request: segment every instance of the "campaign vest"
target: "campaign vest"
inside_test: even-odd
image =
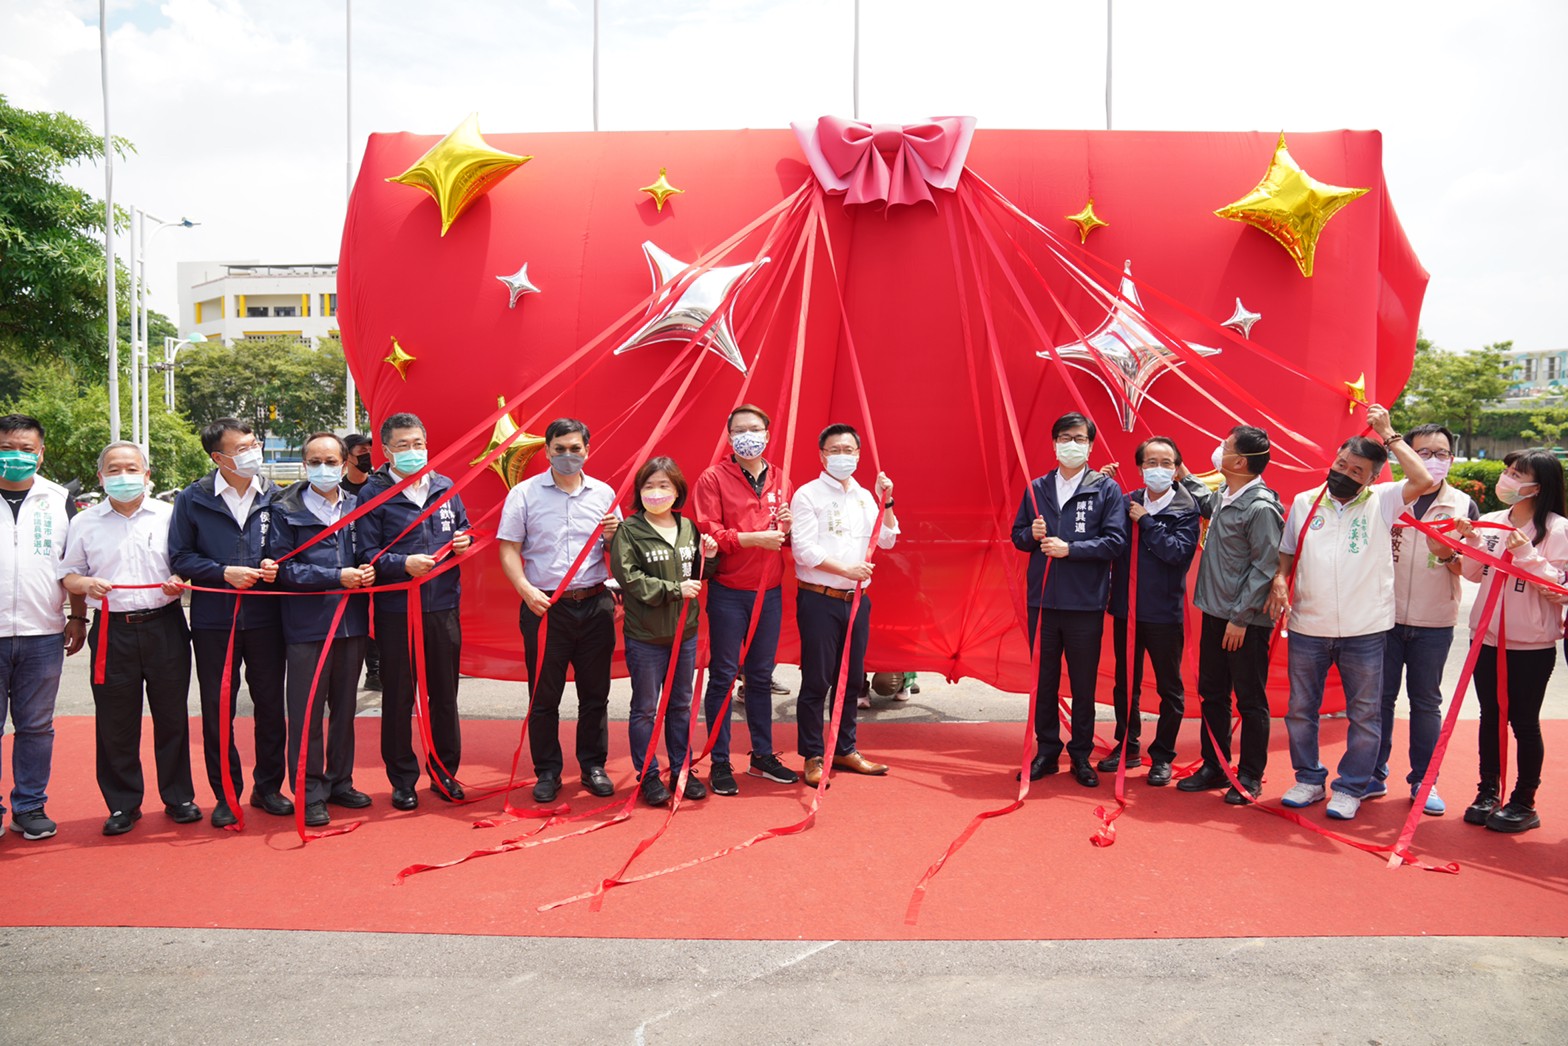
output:
[[[1437,559],[1428,548],[1425,535],[1413,527],[1396,525],[1392,538],[1396,621],[1404,625],[1436,628],[1453,627],[1457,624],[1461,594],[1460,577]],[[1421,519],[1426,522],[1468,517],[1471,500],[1468,495],[1445,482]]]
[[[0,505],[0,636],[9,637],[61,634],[66,625],[65,596],[58,569],[63,560],[67,535],[66,493],[62,487],[37,476],[15,519],[8,505]]]
[[[1369,487],[1341,511],[1326,494],[1298,538],[1298,559],[1289,630],[1316,637],[1345,638],[1387,631],[1395,625],[1394,574],[1391,530],[1383,522],[1378,492]],[[1298,495],[1291,512],[1309,513],[1320,488]]]

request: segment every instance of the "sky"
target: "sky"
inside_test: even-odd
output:
[[[1568,166],[1567,4],[1555,1],[1370,0],[1264,4],[1226,0],[1112,0],[1112,122],[1115,130],[1380,130],[1391,200],[1431,279],[1422,316],[1424,334],[1444,348],[1468,349],[1510,338],[1519,349],[1568,348],[1562,315],[1568,278],[1568,210],[1561,203]],[[146,260],[154,309],[176,315],[175,263],[208,259],[315,262],[336,260],[349,178],[371,132],[446,133],[475,110],[486,133],[589,130],[592,125],[592,0],[357,0],[348,29],[343,0],[109,0],[110,129],[136,146],[114,169],[115,201],[166,219],[201,223],[153,237]],[[854,104],[853,0],[600,0],[600,130],[769,128],[825,114],[851,115]],[[951,0],[860,0],[859,116],[901,122],[945,114],[975,115],[981,128],[1104,129],[1107,0],[971,0],[963,14]],[[69,112],[101,131],[104,115],[97,0],[0,0],[0,90],[14,107]],[[103,169],[91,164],[70,172],[71,180],[102,196]]]

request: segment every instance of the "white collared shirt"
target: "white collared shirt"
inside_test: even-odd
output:
[[[1145,487],[1143,500],[1145,509],[1148,514],[1157,514],[1170,505],[1174,499],[1175,488],[1174,484],[1162,496],[1155,498],[1150,491]]]
[[[551,592],[560,587],[567,571],[605,514],[622,515],[614,502],[613,488],[582,473],[577,488],[570,493],[557,486],[553,471],[548,469],[515,485],[506,497],[497,531],[498,540],[518,543],[526,580],[542,591]],[[592,587],[605,582],[610,575],[598,541],[568,585],[569,590]]]
[[[854,581],[818,568],[823,561],[831,560],[844,564],[860,563],[865,559],[873,528],[877,528],[877,546],[887,550],[894,546],[899,529],[878,523],[884,512],[871,493],[850,478],[847,489],[825,471],[797,490],[791,502],[791,542],[798,580],[846,591],[854,588]]]
[[[431,473],[427,472],[415,482],[410,484],[401,491],[402,495],[406,497],[418,507],[423,508],[429,494]],[[389,467],[388,472],[395,482],[401,482],[406,477]]]
[[[70,574],[101,578],[113,585],[161,584],[172,575],[166,543],[173,506],[145,494],[138,508],[128,517],[117,512],[109,498],[75,515],[69,526],[65,556],[58,569],[61,579]],[[157,609],[179,599],[165,595],[160,588],[136,589],[113,588],[108,595],[109,610],[117,613]]]
[[[338,521],[344,513],[345,505],[352,497],[340,489],[335,500],[329,501],[307,482],[302,498],[303,505],[322,523],[329,526]]]
[[[1228,484],[1224,484],[1220,489],[1220,500],[1216,509],[1226,507],[1243,493],[1252,487],[1261,484],[1261,476],[1256,476],[1233,493],[1230,492]]]
[[[259,476],[252,476],[243,491],[237,489],[230,485],[220,468],[215,474],[214,490],[229,510],[239,526],[243,529],[261,489]]]
[[[1088,469],[1084,467],[1070,479],[1064,479],[1059,468],[1055,473],[1055,485],[1058,509],[1064,509],[1067,503],[1074,495],[1081,484],[1082,480]]]

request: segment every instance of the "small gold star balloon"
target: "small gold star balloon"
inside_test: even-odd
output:
[[[1366,377],[1364,372],[1354,381],[1345,381],[1344,385],[1350,398],[1347,404],[1347,413],[1353,413],[1356,405],[1359,404],[1364,406],[1368,404],[1366,389]]]
[[[1319,237],[1328,221],[1339,209],[1368,192],[1370,188],[1348,188],[1319,182],[1304,171],[1289,154],[1282,131],[1266,175],[1248,195],[1214,212],[1220,217],[1252,225],[1276,239],[1296,262],[1304,277],[1312,276],[1315,251]]]
[[[1096,214],[1094,208],[1094,203],[1092,196],[1083,208],[1078,213],[1066,216],[1067,220],[1074,223],[1078,228],[1081,244],[1086,242],[1088,235],[1093,231],[1102,227],[1107,227],[1109,223],[1099,218]]]
[[[465,210],[511,172],[531,160],[533,156],[519,156],[491,148],[480,136],[477,113],[471,113],[461,124],[422,156],[416,163],[403,173],[386,180],[417,188],[430,194],[440,209],[442,237]]]
[[[544,438],[529,433],[523,432],[509,413],[503,415],[495,424],[490,440],[484,451],[468,464],[477,465],[499,447],[508,446],[507,450],[488,465],[502,480],[509,490],[522,480],[523,474],[532,458],[545,444]],[[505,406],[505,397],[497,396],[497,406]]]
[[[685,190],[674,187],[667,179],[667,168],[661,167],[658,178],[652,183],[639,189],[639,191],[647,193],[654,199],[658,211],[662,212],[662,208],[671,195],[684,193]]]
[[[402,379],[406,382],[408,368],[417,358],[405,352],[395,336],[391,339],[391,352],[382,360],[395,368]]]

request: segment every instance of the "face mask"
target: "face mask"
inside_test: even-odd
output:
[[[342,465],[320,465],[307,465],[307,478],[310,484],[319,491],[332,488],[341,482],[343,471]]]
[[[355,461],[355,466],[361,473],[369,473],[372,469],[372,460],[369,454],[356,456]]]
[[[1175,470],[1168,468],[1150,466],[1142,470],[1144,482],[1147,488],[1153,491],[1162,492],[1169,490],[1174,480]]]
[[[1059,464],[1068,468],[1077,468],[1083,466],[1087,461],[1090,453],[1088,444],[1081,444],[1074,442],[1057,442],[1055,446],[1056,457]]]
[[[1211,462],[1215,471],[1223,471],[1223,461],[1226,456],[1224,444],[1222,443],[1215,448],[1211,455]]]
[[[732,447],[737,457],[744,459],[754,459],[761,456],[768,443],[768,437],[766,432],[745,431],[731,434],[730,439]]]
[[[1538,491],[1538,484],[1531,481],[1523,481],[1504,473],[1496,480],[1495,491],[1499,501],[1511,506],[1526,498],[1534,496]],[[1522,488],[1528,486],[1537,488],[1525,494]]]
[[[1452,466],[1452,460],[1429,459],[1424,462],[1433,480],[1440,483],[1444,481]]]
[[[858,466],[858,454],[831,454],[826,457],[825,467],[830,476],[841,481],[850,478],[855,472]]]
[[[572,476],[578,474],[583,467],[585,460],[585,455],[565,453],[550,457],[551,467],[558,473],[565,476]]]
[[[123,474],[102,477],[102,487],[111,500],[122,503],[129,503],[144,494],[146,487],[146,478],[144,474],[135,473]]]
[[[669,508],[676,499],[676,495],[672,493],[659,493],[655,494],[643,494],[641,499],[645,510],[657,514],[661,514]]]
[[[10,482],[24,482],[32,478],[36,473],[39,461],[39,455],[29,452],[17,450],[2,450],[0,454],[0,479]]]
[[[392,466],[400,475],[409,476],[424,468],[428,461],[428,451],[423,448],[395,452],[391,457]]]
[[[1361,492],[1363,486],[1347,474],[1331,470],[1327,477],[1327,487],[1330,495],[1340,501],[1347,501],[1353,498]]]
[[[263,461],[263,451],[258,448],[252,448],[230,456],[233,472],[243,478],[250,478],[255,476],[259,471]]]

